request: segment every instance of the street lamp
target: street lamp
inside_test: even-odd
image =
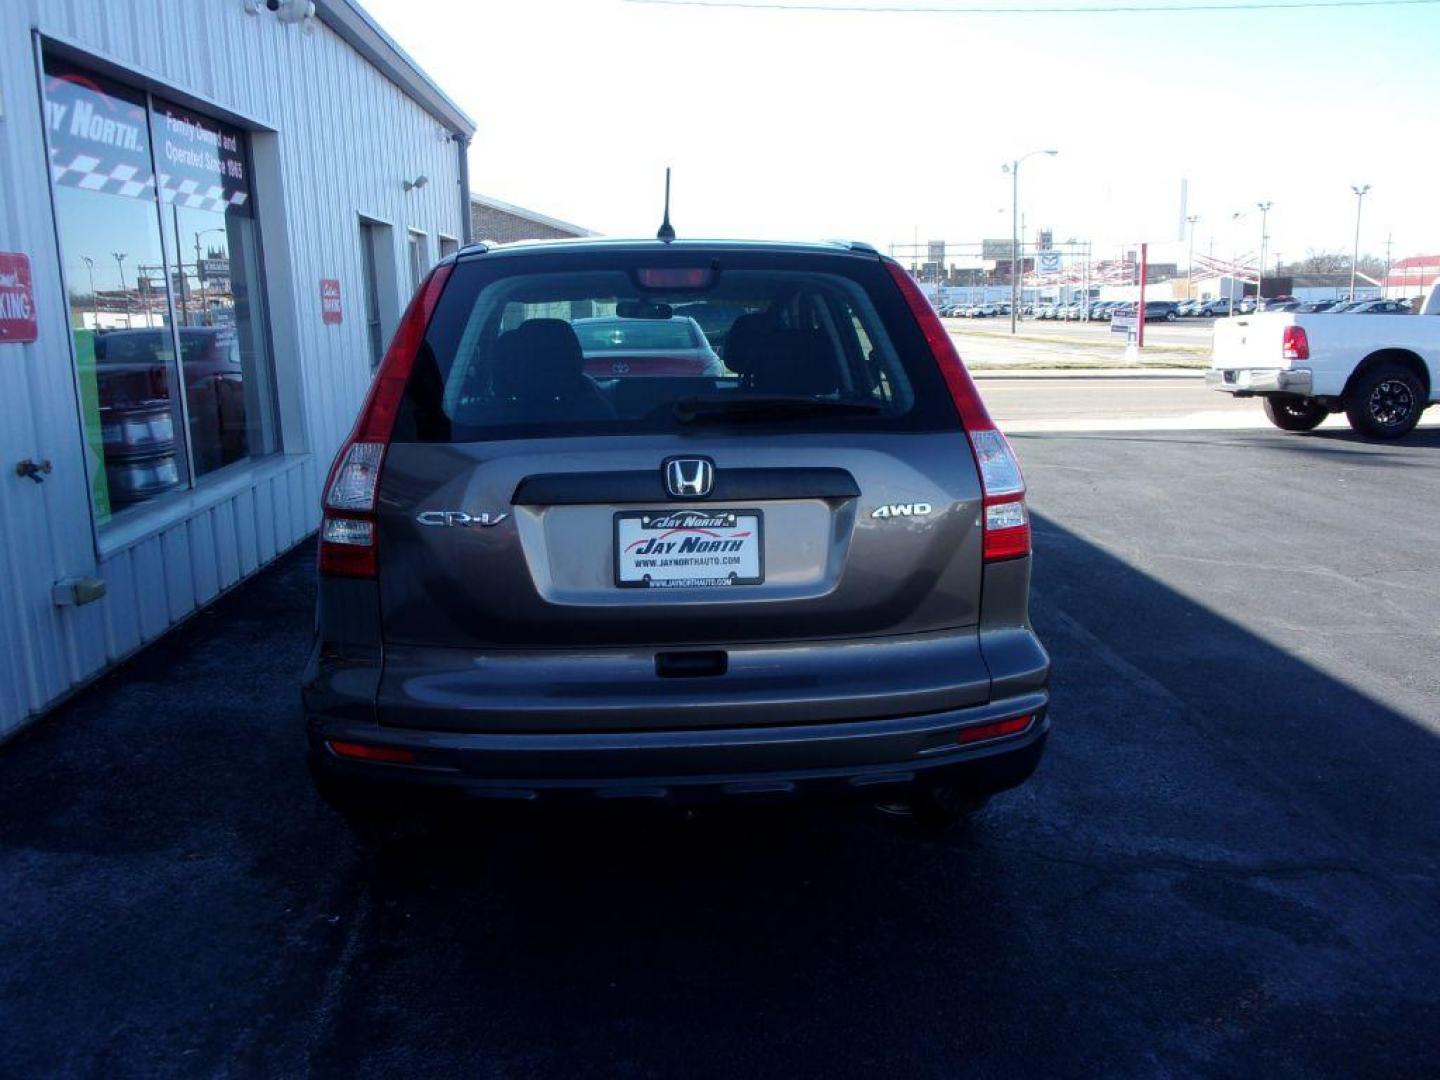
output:
[[[1260,311],[1263,291],[1263,278],[1266,261],[1266,246],[1267,242],[1266,229],[1266,223],[1269,211],[1273,204],[1269,201],[1256,204],[1262,215],[1261,234],[1261,240],[1257,281],[1256,310]]]
[[[1053,157],[1058,154],[1058,150],[1050,149],[1032,151],[1003,166],[1001,171],[1012,175],[1012,223],[1011,296],[1010,326],[1012,335],[1016,333],[1019,304],[1018,288],[1020,267],[1019,256],[1018,176],[1020,164],[1029,158],[1041,154]]]
[[[95,290],[93,267],[93,261],[91,257],[82,255],[81,259],[86,264],[92,302],[92,317],[93,323],[92,330],[98,334],[99,329],[98,320],[98,297]]]
[[[1356,284],[1358,265],[1358,257],[1360,234],[1361,212],[1364,196],[1372,189],[1370,184],[1352,185],[1352,191],[1357,197],[1356,219],[1354,245],[1352,259],[1352,268],[1349,298],[1350,302],[1354,302],[1356,298]]]
[[[1195,231],[1194,227],[1199,219],[1199,215],[1189,215],[1186,219],[1190,227],[1189,242],[1189,252],[1187,264],[1187,300],[1194,300],[1193,291],[1193,255]]]
[[[112,253],[119,269],[121,295],[125,306],[127,328],[133,328],[129,299],[124,277],[123,263],[128,253]]]

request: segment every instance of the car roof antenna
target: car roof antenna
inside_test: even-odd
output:
[[[663,221],[656,235],[658,240],[667,243],[671,242],[675,239],[676,235],[669,218],[670,188],[670,177],[671,169],[667,166],[665,173],[665,196]]]

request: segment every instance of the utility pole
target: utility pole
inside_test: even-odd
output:
[[[1387,233],[1386,250],[1386,258],[1385,285],[1382,289],[1382,295],[1388,295],[1388,280],[1391,274],[1393,263],[1392,253],[1393,249],[1393,232]]]
[[[1266,246],[1267,242],[1266,225],[1269,211],[1273,204],[1269,201],[1257,203],[1257,207],[1261,212],[1262,217],[1261,226],[1261,240],[1257,281],[1256,310],[1260,311],[1263,289],[1263,279],[1266,262]]]
[[[1353,303],[1356,299],[1356,287],[1358,268],[1358,256],[1360,236],[1361,214],[1364,196],[1372,189],[1370,184],[1352,185],[1352,190],[1357,198],[1355,233],[1352,261],[1352,268],[1349,300]]]

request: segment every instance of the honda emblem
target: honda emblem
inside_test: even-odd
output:
[[[703,498],[711,493],[714,483],[714,463],[707,458],[672,458],[663,465],[665,487],[669,495],[678,498]]]

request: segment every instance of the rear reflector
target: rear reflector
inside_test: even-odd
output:
[[[900,264],[889,258],[882,260],[905,299],[944,378],[969,439],[981,482],[985,511],[983,518],[983,561],[990,562],[1026,556],[1031,552],[1031,531],[1025,503],[1025,486],[1020,466],[1005,436],[997,429],[948,332],[918,285]]]
[[[339,756],[352,759],[391,763],[413,763],[417,760],[414,752],[406,749],[370,745],[332,740],[327,742],[328,747]]]
[[[957,734],[957,741],[962,744],[969,744],[1021,733],[1029,727],[1033,719],[1030,714],[1005,720],[964,728]]]

